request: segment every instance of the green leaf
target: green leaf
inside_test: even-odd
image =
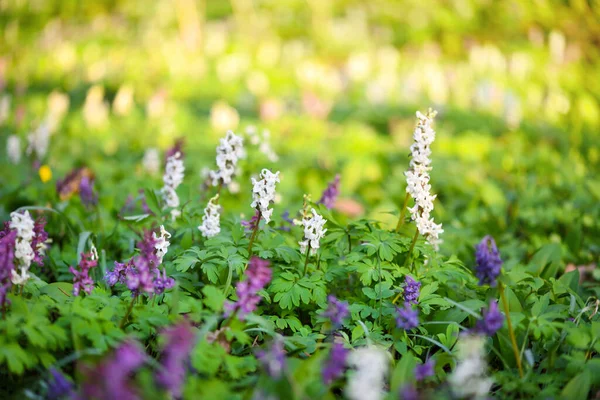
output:
[[[561,397],[565,399],[574,400],[584,399],[588,398],[588,396],[591,386],[591,378],[590,371],[586,369],[582,372],[570,380],[561,393]]]
[[[222,291],[216,287],[208,285],[201,290],[204,295],[204,299],[203,300],[204,304],[214,311],[218,312],[222,310],[224,302],[225,302],[226,298]]]

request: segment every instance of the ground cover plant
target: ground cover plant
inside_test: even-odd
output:
[[[372,2],[227,2],[161,1],[151,4],[132,0],[73,5],[58,1],[5,3],[0,17],[5,55],[0,55],[0,143],[3,147],[0,180],[0,392],[1,398],[74,399],[376,399],[590,398],[600,390],[598,253],[600,182],[597,177],[600,116],[596,8],[586,5],[467,2]]]

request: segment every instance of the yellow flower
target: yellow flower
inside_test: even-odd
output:
[[[52,172],[49,166],[47,165],[42,165],[39,169],[39,175],[42,182],[45,183],[51,180],[52,176]]]

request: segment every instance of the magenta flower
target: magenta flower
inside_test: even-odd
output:
[[[181,397],[182,388],[185,378],[186,371],[190,353],[195,343],[195,334],[193,329],[187,321],[184,321],[163,331],[163,336],[166,337],[166,342],[163,347],[161,360],[162,368],[156,375],[157,382],[163,387],[175,398]]]
[[[34,228],[34,236],[31,245],[34,250],[35,254],[33,261],[40,266],[43,266],[43,259],[45,255],[45,251],[47,246],[46,242],[48,239],[48,233],[44,230],[47,223],[46,219],[44,217],[40,217],[35,221]]]
[[[82,289],[88,295],[92,292],[94,285],[94,281],[89,275],[90,269],[97,266],[97,260],[92,260],[92,253],[81,253],[81,259],[79,263],[79,270],[72,267],[68,268],[73,275],[73,292],[74,296],[78,296]]]
[[[14,261],[17,232],[16,230],[5,229],[4,231],[0,231],[0,307],[5,308],[8,303],[7,295],[12,286],[11,274],[14,269]]]
[[[255,214],[253,216],[250,220],[241,220],[240,224],[249,231],[254,231],[257,227],[259,223],[260,219],[259,220],[260,215],[260,211],[256,210]]]
[[[234,303],[230,302],[225,303],[225,315],[228,316],[237,313],[242,320],[245,315],[254,311],[259,303],[261,298],[258,292],[264,288],[270,281],[273,273],[269,267],[269,261],[253,256],[250,261],[246,273],[247,279],[238,283],[236,290],[238,301]]]

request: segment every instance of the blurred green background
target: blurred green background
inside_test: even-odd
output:
[[[275,214],[300,208],[304,192],[317,199],[327,182],[340,172],[342,196],[341,214],[366,215],[393,227],[404,193],[404,179],[416,110],[438,109],[437,139],[433,147],[432,190],[438,194],[434,216],[445,224],[443,252],[470,259],[473,244],[488,232],[498,237],[503,254],[516,259],[531,256],[535,250],[551,241],[559,249],[565,262],[580,264],[595,262],[598,256],[600,181],[597,174],[600,157],[600,3],[583,1],[493,1],[479,0],[419,1],[234,0],[230,1],[158,0],[75,1],[71,0],[2,0],[0,4],[0,141],[4,146],[9,135],[17,134],[25,151],[28,134],[46,123],[52,132],[48,152],[40,162],[51,170],[52,178],[43,177],[31,158],[13,166],[3,150],[0,159],[0,214],[4,221],[11,210],[25,204],[50,205],[69,212],[69,205],[56,197],[55,182],[77,166],[87,165],[95,174],[102,212],[113,219],[128,197],[142,188],[160,188],[160,174],[143,169],[143,154],[149,148],[168,149],[179,137],[185,137],[186,179],[181,201],[203,209],[202,168],[214,168],[214,149],[228,128],[241,133],[251,124],[270,131],[270,142],[279,159],[275,162],[259,152],[245,161],[240,192],[227,195],[223,203],[238,214],[249,213],[249,177],[264,167],[282,170],[281,203]]]

